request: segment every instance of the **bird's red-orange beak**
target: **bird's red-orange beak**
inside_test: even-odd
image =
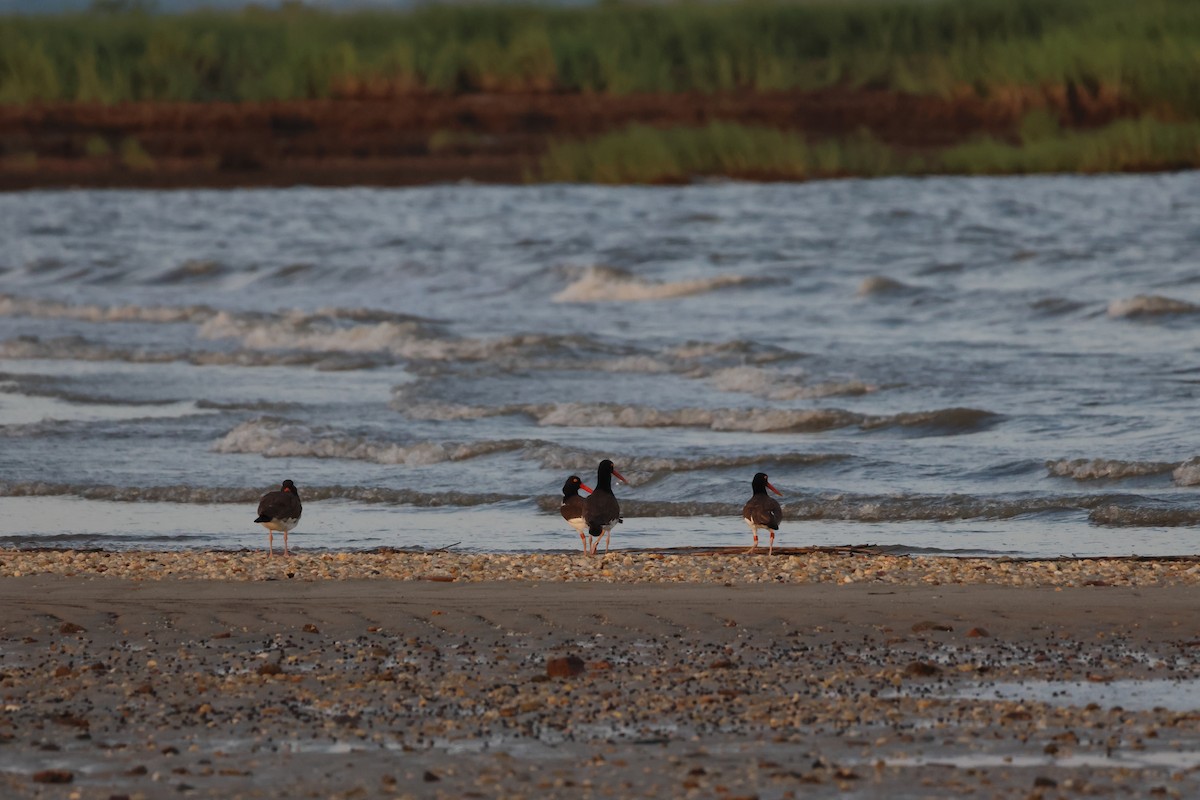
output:
[[[614,467],[612,474],[623,483],[628,484],[628,482]]]
[[[769,481],[766,485],[771,491],[782,497],[783,496],[781,492],[775,488]]]
[[[588,493],[593,493],[593,489],[585,484],[581,482],[579,488]]]

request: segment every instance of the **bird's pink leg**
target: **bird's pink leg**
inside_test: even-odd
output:
[[[773,545],[776,531],[772,529],[770,532],[769,555],[773,555]]]
[[[589,550],[585,534],[582,532],[579,533],[583,547],[583,551],[585,555],[589,555]]]
[[[752,529],[753,541],[753,546],[744,552],[750,553],[755,551],[758,547],[759,539],[756,529]]]
[[[289,532],[285,530],[284,533],[284,537],[285,557],[290,557],[290,553],[288,549],[288,534]]]
[[[273,556],[273,534],[270,529],[268,529],[269,545],[269,557]]]

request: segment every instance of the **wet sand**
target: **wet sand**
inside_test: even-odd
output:
[[[1188,797],[1200,792],[1200,579],[1194,562],[1091,561],[1109,580],[1086,583],[1058,564],[1059,579],[1046,562],[979,562],[956,583],[957,559],[913,559],[909,573],[878,555],[823,553],[768,558],[616,553],[603,564],[575,556],[348,554],[267,559],[262,553],[87,554],[2,552],[0,558],[0,795],[7,797],[825,797],[1030,796]],[[871,576],[851,583],[798,578],[802,561]],[[311,561],[342,566],[338,576],[302,577]],[[547,576],[496,579],[518,562]],[[983,580],[1004,566],[1026,584]],[[631,579],[649,569],[659,570],[654,582]],[[196,577],[204,560],[219,576]]]

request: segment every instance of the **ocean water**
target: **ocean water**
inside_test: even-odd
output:
[[[899,179],[780,184],[714,183],[667,188],[561,186],[209,191],[60,191],[0,194],[0,545],[26,547],[262,548],[266,532],[252,522],[258,497],[289,477],[299,486],[306,512],[290,543],[299,550],[448,547],[484,551],[572,551],[580,541],[556,514],[560,486],[572,472],[592,483],[598,461],[610,457],[629,483],[615,487],[626,518],[611,537],[614,549],[750,545],[739,513],[758,470],[786,495],[779,546],[873,544],[905,552],[987,553],[1018,556],[1195,554],[1200,540],[1200,173],[1143,176]]]

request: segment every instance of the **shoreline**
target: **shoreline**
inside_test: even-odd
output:
[[[593,93],[534,91],[405,94],[379,97],[253,102],[129,102],[110,105],[62,102],[0,106],[0,191],[59,188],[138,188],[149,189],[373,186],[392,187],[468,182],[519,186],[537,178],[540,160],[557,144],[592,140],[634,128],[666,130],[726,123],[801,135],[815,142],[852,142],[866,135],[902,163],[975,141],[1020,142],[1022,122],[1032,113],[1056,120],[1063,135],[1094,131],[1116,122],[1135,120],[1153,112],[1116,96],[1075,96],[1060,88],[1019,88],[985,98],[969,92],[947,97],[847,87],[802,91],[609,95]],[[755,169],[723,176],[757,181],[798,180],[795,172]],[[855,170],[841,166],[829,174],[811,174],[808,179],[857,176]],[[1181,163],[1140,165],[1152,172],[1197,165]]]
[[[0,719],[0,786],[8,797],[200,796],[207,797],[715,796],[916,798],[947,790],[1014,799],[1057,790],[1109,796],[1190,796],[1200,789],[1200,736],[1195,688],[1200,677],[1200,632],[1195,619],[1200,586],[1030,586],[897,584],[556,583],[551,581],[239,580],[167,577],[150,580],[79,574],[0,578],[0,677],[6,712]]]

